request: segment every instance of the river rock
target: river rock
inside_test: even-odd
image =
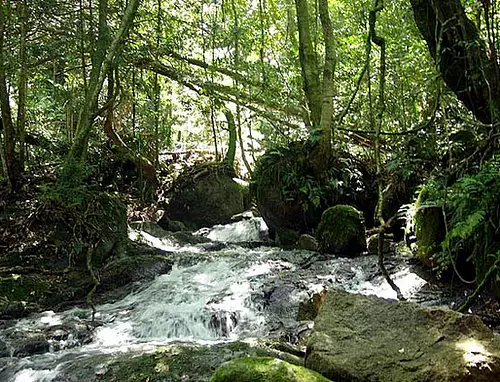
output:
[[[351,294],[338,290],[330,290],[315,322],[315,328],[308,344],[306,366],[335,381],[406,382],[473,382],[500,381],[500,341],[499,336],[486,327],[478,317],[444,309],[422,307],[413,303],[393,301]]]
[[[298,244],[298,249],[313,251],[317,251],[318,249],[318,242],[312,235],[304,234],[299,237]]]
[[[328,380],[319,374],[313,371],[300,366],[294,365],[281,360],[269,357],[247,357],[245,358],[240,358],[229,361],[221,365],[210,378],[210,382],[273,382],[277,381],[288,382],[328,382]]]
[[[232,216],[244,211],[244,188],[233,179],[236,175],[234,169],[219,163],[205,163],[188,169],[176,180],[169,191],[169,204],[166,212],[170,219],[182,222],[188,229],[197,229],[230,222]]]
[[[41,337],[36,337],[34,338],[30,338],[18,343],[12,345],[14,349],[13,352],[13,356],[18,357],[25,357],[30,356],[36,354],[40,354],[48,352],[50,347],[49,342],[45,338]]]
[[[365,251],[367,246],[366,244],[365,231],[362,214],[352,206],[346,205],[338,205],[329,208],[323,212],[320,223],[317,230],[317,236],[319,244],[319,248],[320,252],[334,254],[338,254],[346,256],[355,256]]]

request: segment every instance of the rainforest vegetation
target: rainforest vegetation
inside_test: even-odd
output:
[[[474,292],[458,308],[465,312],[481,293],[499,294],[500,281],[500,56],[500,6],[496,0],[180,0],[0,0],[0,274],[0,303],[5,314],[28,314],[31,303],[46,309],[73,299],[93,305],[93,295],[107,288],[105,273],[116,287],[133,279],[124,269],[137,266],[137,262],[107,268],[122,252],[138,250],[127,244],[127,220],[158,221],[169,230],[187,231],[227,222],[231,216],[254,206],[267,223],[272,240],[284,247],[296,247],[301,235],[324,236],[330,231],[320,217],[328,210],[333,224],[340,224],[330,208],[336,206],[348,220],[360,213],[368,236],[373,236],[383,273],[384,240],[398,241],[417,233],[416,257],[433,273],[469,284]],[[14,273],[26,275],[21,288],[8,275]],[[366,249],[363,236],[356,246],[358,252]],[[336,245],[318,243],[320,252]],[[29,302],[13,308],[14,301]]]

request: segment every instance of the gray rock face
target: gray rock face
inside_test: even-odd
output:
[[[308,345],[306,361],[306,366],[337,382],[356,381],[383,382],[445,382],[500,381],[500,339],[475,316],[465,315],[449,310],[424,308],[412,303],[392,301],[351,294],[343,291],[333,290],[328,292],[315,323],[315,328]]]

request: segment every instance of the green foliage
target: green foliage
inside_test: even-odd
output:
[[[91,168],[78,161],[68,161],[63,165],[61,166],[58,172],[58,182],[52,185],[44,187],[42,197],[46,199],[51,200],[63,206],[72,207],[76,207],[84,204],[92,194],[88,185],[84,183],[84,179],[91,174]]]
[[[258,193],[269,183],[277,185],[280,189],[282,200],[290,202],[300,202],[305,213],[310,209],[323,209],[341,200],[353,198],[355,192],[363,189],[360,173],[354,168],[348,165],[347,160],[339,159],[336,166],[331,166],[324,178],[318,179],[314,177],[308,158],[309,143],[295,142],[286,147],[274,148],[261,157],[254,175],[254,184]]]
[[[495,156],[476,173],[463,176],[444,194],[444,188],[439,186],[434,182],[430,182],[425,186],[428,191],[425,195],[425,199],[417,202],[427,206],[431,205],[442,206],[444,202],[447,219],[447,232],[442,242],[442,252],[437,254],[434,258],[437,262],[438,268],[442,270],[450,267],[453,261],[463,260],[469,258],[473,260],[477,274],[483,276],[495,259],[491,254],[497,253],[500,248],[499,232],[500,210],[500,160]]]

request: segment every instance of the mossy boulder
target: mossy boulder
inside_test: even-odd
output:
[[[282,357],[289,362],[299,363],[301,360],[297,357],[259,345],[253,346],[240,342],[220,344],[213,344],[208,346],[194,345],[169,345],[159,348],[154,352],[148,354],[135,352],[131,352],[116,354],[102,354],[89,357],[80,358],[70,361],[59,368],[58,381],[115,382],[135,382],[139,381],[160,382],[208,381],[216,369],[223,363],[232,359],[244,357]],[[239,379],[233,379],[234,382],[239,382]]]
[[[290,364],[282,360],[269,357],[246,357],[232,360],[221,365],[211,377],[210,382],[309,382],[327,382],[330,381],[318,373],[300,366]]]
[[[298,249],[306,250],[311,251],[317,251],[318,249],[318,243],[316,239],[316,238],[311,235],[306,234],[302,234],[299,238],[297,246],[298,246]]]
[[[318,227],[316,236],[319,244],[319,251],[324,253],[337,254],[348,256],[355,256],[365,251],[367,247],[365,235],[365,229],[362,214],[352,206],[346,205],[337,205],[326,210],[322,215],[321,221]]]
[[[336,204],[349,204],[357,206],[369,215],[373,215],[374,198],[365,185],[372,185],[367,171],[362,170],[363,163],[350,157],[349,154],[340,152],[333,156],[326,172],[316,176],[311,164],[310,157],[313,145],[309,142],[293,142],[287,147],[275,148],[266,152],[257,162],[252,181],[252,192],[255,196],[258,208],[269,229],[271,238],[276,234],[282,245],[285,229],[289,232],[295,232],[295,242],[291,243],[287,237],[286,244],[295,244],[300,234],[311,234],[317,227],[321,219],[322,212],[327,208]]]
[[[333,380],[344,381],[447,382],[500,381],[500,336],[489,329],[477,316],[465,315],[446,309],[422,307],[415,303],[381,299],[354,294],[339,290],[329,290],[316,319],[314,329],[307,346],[306,366]]]
[[[237,177],[233,169],[218,163],[210,163],[193,167],[184,172],[174,183],[169,192],[169,203],[166,213],[166,218],[183,223],[189,229],[198,229],[204,227],[210,227],[217,224],[225,224],[230,222],[232,216],[244,211],[244,190],[242,186],[232,179]]]
[[[417,240],[417,255],[424,265],[431,266],[435,264],[433,256],[441,252],[441,244],[445,237],[445,225],[442,207],[429,204],[430,198],[429,191],[425,186],[420,192],[416,202],[415,225],[415,232]]]

